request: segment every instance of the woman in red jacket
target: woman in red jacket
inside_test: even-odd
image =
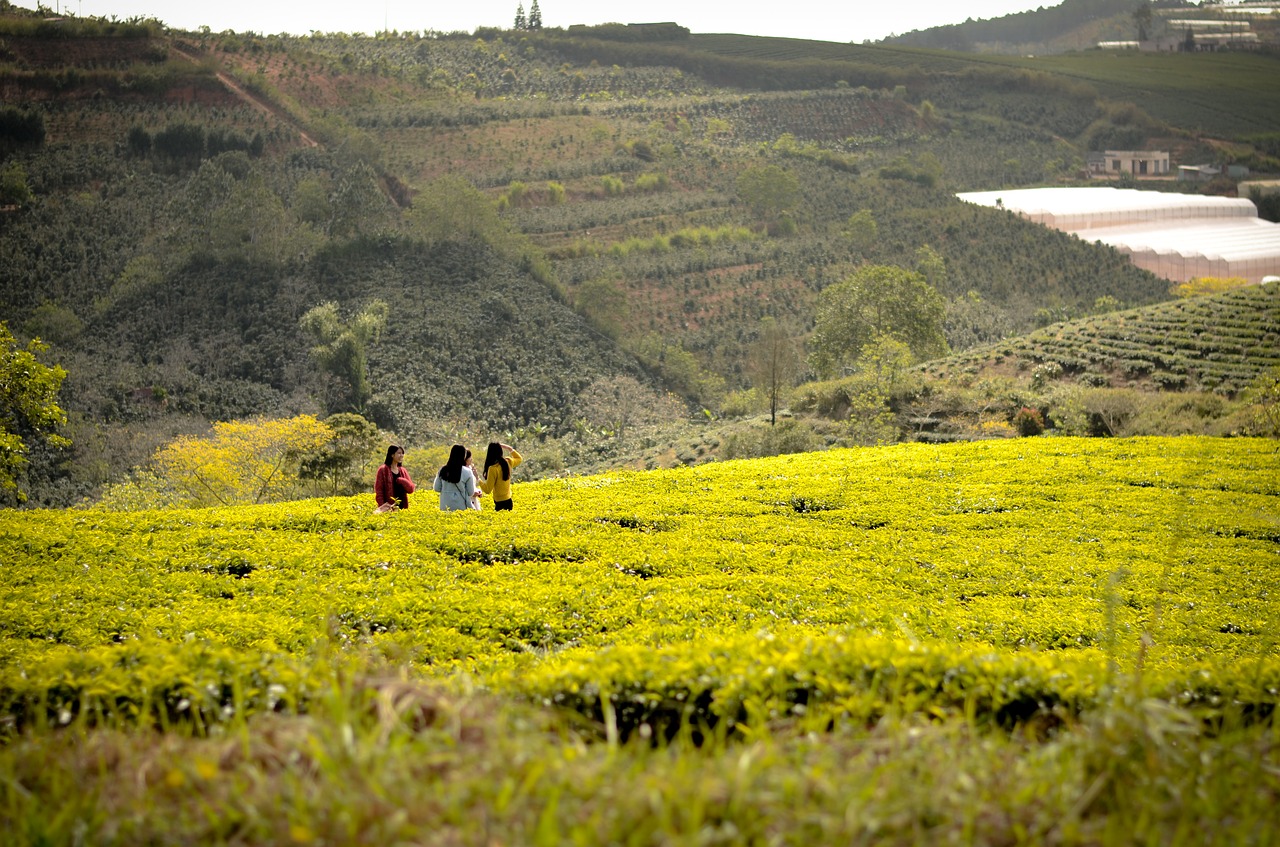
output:
[[[375,497],[379,511],[388,511],[396,509],[408,509],[409,505],[408,495],[415,490],[415,486],[407,470],[403,466],[404,449],[392,444],[388,449],[383,465],[379,467],[375,482]]]

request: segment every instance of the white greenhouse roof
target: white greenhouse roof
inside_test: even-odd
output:
[[[1197,276],[1242,277],[1254,283],[1266,276],[1280,273],[1280,225],[1258,219],[1255,205],[1249,199],[1177,194],[1105,187],[1049,188],[962,193],[959,198],[967,202],[1008,210],[1035,222],[1076,235],[1084,240],[1103,243],[1129,255],[1134,264],[1171,280],[1185,281]]]

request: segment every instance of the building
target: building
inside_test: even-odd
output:
[[[1205,165],[1179,165],[1177,178],[1179,181],[1208,182],[1222,174],[1221,169],[1211,165],[1203,164]]]
[[[1169,34],[1163,39],[1159,39],[1158,49],[1178,49],[1186,51],[1209,51],[1223,49],[1253,49],[1259,45],[1257,34],[1252,31],[1250,21],[1237,18],[1230,20],[1210,19],[1206,20],[1190,19],[1167,20]]]
[[[1280,195],[1280,180],[1252,180],[1240,182],[1237,187],[1237,196],[1252,199],[1256,190],[1260,197],[1266,197]]]
[[[1091,174],[1118,176],[1122,175],[1139,176],[1166,176],[1170,174],[1170,153],[1166,151],[1125,151],[1107,150],[1100,154],[1095,152],[1088,154],[1087,163]]]
[[[1254,204],[1249,199],[1193,195],[1103,187],[1083,187],[974,192],[957,195],[963,201],[1007,210],[1034,222],[1073,234],[1085,240],[1110,246],[1129,257],[1133,264],[1172,281],[1184,282],[1197,277],[1240,277],[1255,283],[1268,276],[1280,275],[1280,225],[1259,218]]]

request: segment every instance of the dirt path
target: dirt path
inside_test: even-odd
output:
[[[298,134],[299,138],[304,145],[310,147],[320,147],[319,143],[310,137],[303,128],[298,125],[297,121],[280,106],[251,92],[238,83],[231,75],[221,70],[215,70],[215,77],[240,100],[273,117],[282,123],[293,128]],[[207,58],[201,50],[173,39],[170,43],[176,53],[189,61],[198,64]]]

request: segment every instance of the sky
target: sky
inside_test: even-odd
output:
[[[991,18],[1045,6],[1056,6],[1061,0],[905,0],[846,0],[836,3],[826,0],[647,0],[643,3],[611,3],[598,0],[538,0],[544,27],[613,22],[628,23],[673,21],[697,33],[729,33],[789,37],[838,42],[874,41],[895,34],[973,19]],[[171,27],[193,31],[207,25],[212,31],[256,32],[262,34],[326,32],[371,33],[388,30],[406,31],[471,32],[481,26],[511,28],[520,0],[470,0],[466,2],[430,0],[214,0],[208,3],[191,0],[13,0],[13,5],[31,9],[42,6],[53,12],[127,20],[136,17],[156,18]],[[533,0],[523,0],[526,14]]]

